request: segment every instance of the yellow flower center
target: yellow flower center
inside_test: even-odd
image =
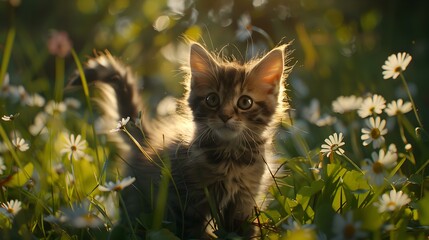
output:
[[[8,207],[7,210],[7,212],[13,214],[14,212],[13,208]]]
[[[386,205],[388,209],[393,211],[396,207],[396,203],[392,201],[390,201],[390,202],[386,204]]]
[[[94,221],[96,220],[95,216],[92,215],[94,214],[88,213],[82,216],[83,220],[87,223],[85,224],[90,224]]]
[[[383,164],[379,162],[375,162],[372,166],[372,169],[374,173],[379,174],[383,172]]]
[[[376,139],[380,137],[380,130],[377,128],[372,128],[370,134],[372,139]]]
[[[394,70],[394,72],[399,73],[403,70],[402,69],[400,66],[397,66]]]
[[[356,228],[351,224],[347,224],[344,228],[343,233],[344,235],[344,239],[352,239],[354,236],[356,232]]]

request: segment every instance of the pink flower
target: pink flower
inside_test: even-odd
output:
[[[60,57],[64,58],[65,57],[70,53],[72,47],[72,43],[70,39],[69,38],[68,33],[64,31],[53,31],[50,36],[47,43],[48,50],[50,54]]]

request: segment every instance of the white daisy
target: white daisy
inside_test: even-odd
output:
[[[73,158],[72,157],[76,160],[82,159],[81,158],[85,155],[84,151],[87,145],[86,140],[82,139],[81,135],[74,136],[74,134],[71,134],[70,136],[66,138],[66,142],[63,146],[63,147],[60,151],[61,154],[67,154],[69,159]]]
[[[7,116],[9,115],[3,115],[1,119],[4,121],[12,121],[13,119],[13,115],[11,114],[12,115]]]
[[[339,155],[343,155],[344,154],[344,150],[340,147],[346,144],[343,141],[343,133],[338,133],[340,134],[334,133],[334,134],[329,136],[325,141],[326,144],[322,144],[321,147],[320,153],[327,156],[328,157],[335,152],[335,153]]]
[[[385,176],[387,175],[387,170],[392,169],[397,163],[397,158],[398,158],[396,146],[392,143],[387,151],[380,149],[378,154],[375,152],[372,153],[372,160],[367,160],[368,165],[363,166],[362,168],[365,173],[365,175],[372,184],[379,186],[383,185]]]
[[[46,104],[45,108],[45,112],[51,115],[53,115],[65,112],[67,108],[66,104],[64,102],[60,102],[50,101]]]
[[[25,103],[29,106],[34,107],[42,107],[45,103],[45,99],[39,94],[35,93],[33,94],[28,96]]]
[[[385,128],[386,126],[386,121],[381,119],[380,117],[376,117],[375,120],[372,116],[367,122],[367,124],[368,128],[362,128],[361,131],[362,133],[361,140],[363,140],[363,146],[367,146],[368,145],[372,142],[373,144],[373,148],[379,148],[385,141],[384,137],[383,136],[389,131]]]
[[[68,108],[69,107],[75,109],[79,109],[81,105],[81,103],[78,99],[72,98],[66,98],[64,101],[64,102]]]
[[[5,166],[3,157],[0,156],[0,175],[3,174],[3,171],[6,170],[6,166]]]
[[[48,120],[48,114],[44,112],[39,112],[34,118],[34,122],[33,124],[29,126],[29,131],[33,136],[46,134],[48,133],[48,129],[46,128],[46,124]]]
[[[286,239],[317,239],[317,235],[315,230],[316,226],[312,224],[306,224],[302,225],[296,221],[295,221],[290,217],[287,222],[288,223],[282,224],[283,229],[287,230],[288,232],[287,234],[288,238]]]
[[[10,217],[16,216],[17,214],[22,208],[21,205],[23,204],[18,200],[11,200],[5,203],[1,203],[0,208],[1,206],[0,211],[7,216]]]
[[[404,114],[410,112],[412,109],[412,105],[410,102],[406,102],[404,103],[402,99],[399,99],[397,100],[387,104],[387,109],[386,107],[385,112],[388,114],[386,115],[392,116]]]
[[[78,228],[97,228],[103,225],[103,221],[98,217],[97,217],[95,213],[87,209],[90,209],[90,204],[88,200],[83,200],[80,204],[76,204],[71,208],[63,209],[62,212],[64,212],[64,217],[66,221],[70,223],[73,227]]]
[[[396,190],[394,189],[389,192],[391,193],[385,193],[379,198],[379,202],[378,202],[374,204],[378,207],[378,211],[381,213],[386,212],[393,212],[400,209],[411,201],[407,194],[402,192],[403,191],[396,192]]]
[[[347,212],[344,218],[339,214],[335,214],[333,221],[333,228],[332,230],[335,236],[334,236],[333,240],[348,240],[361,239],[367,237],[367,233],[361,230],[361,222],[354,222],[353,220],[353,216],[352,212]]]
[[[103,225],[103,221],[95,214],[91,212],[88,212],[83,214],[74,216],[74,218],[70,219],[72,225],[77,228],[97,228]]]
[[[117,127],[115,128],[110,130],[110,132],[117,132],[123,130],[124,130],[125,127],[128,122],[129,122],[130,118],[131,117],[126,117],[128,118],[122,118],[119,122],[118,120]]]
[[[382,65],[383,73],[383,78],[386,79],[392,78],[395,79],[398,77],[401,72],[405,71],[412,58],[408,53],[402,52],[404,53],[399,53],[390,55],[383,66]]]
[[[24,139],[17,137],[17,138],[12,140],[12,144],[14,145],[16,149],[22,152],[27,151],[29,149],[29,145],[26,143]]]
[[[337,120],[337,118],[332,116],[328,114],[323,114],[321,117],[316,120],[315,124],[319,127],[328,126],[332,126]]]
[[[1,119],[4,121],[14,121],[19,115],[19,113],[16,114],[4,115],[3,115]]]
[[[131,177],[129,176],[121,180],[117,180],[117,182],[115,183],[111,181],[107,182],[104,186],[102,185],[101,185],[97,188],[101,191],[107,192],[110,191],[120,191],[126,187],[130,185],[136,180],[135,177]]]
[[[251,37],[252,33],[253,27],[251,23],[251,18],[249,14],[242,14],[238,20],[237,25],[238,23],[238,28],[236,32],[236,37],[239,41],[243,41]]]
[[[364,99],[362,104],[358,110],[358,114],[361,118],[365,118],[371,116],[375,114],[381,114],[383,109],[386,107],[386,100],[380,95],[375,94],[371,97],[367,97],[365,100]]]
[[[354,95],[350,95],[352,96],[340,96],[335,100],[332,103],[332,107],[333,111],[341,114],[353,111],[359,109],[362,104],[363,100],[361,97],[357,97]]]

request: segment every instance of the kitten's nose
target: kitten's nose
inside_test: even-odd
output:
[[[219,113],[219,117],[225,124],[230,118],[231,120],[232,116],[227,114],[221,113],[220,115]]]

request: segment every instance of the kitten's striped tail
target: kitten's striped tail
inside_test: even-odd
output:
[[[109,134],[109,131],[117,127],[117,122],[124,118],[130,117],[130,122],[134,122],[138,116],[142,108],[137,85],[137,80],[130,68],[114,57],[107,51],[103,53],[99,53],[88,61],[84,67],[84,74],[89,86],[93,86],[95,91],[91,91],[91,99],[95,104],[101,116],[101,121],[96,121],[95,126],[99,133],[108,134],[108,138],[119,151],[119,154],[129,152],[131,146],[134,145],[129,138],[121,134]],[[82,85],[81,77],[78,73],[74,75],[68,85],[69,88]],[[142,136],[140,131],[133,127],[131,131],[132,135],[140,142]]]
[[[89,60],[84,68],[84,73],[88,84],[94,84],[99,91],[91,99],[95,101],[101,109],[102,114],[112,121],[117,121],[123,118],[129,117],[133,120],[137,118],[138,114],[141,109],[138,92],[137,82],[136,78],[128,66],[125,65],[106,51],[105,53],[98,53],[96,57]],[[81,85],[81,76],[78,74],[69,81],[69,86],[76,86]]]

